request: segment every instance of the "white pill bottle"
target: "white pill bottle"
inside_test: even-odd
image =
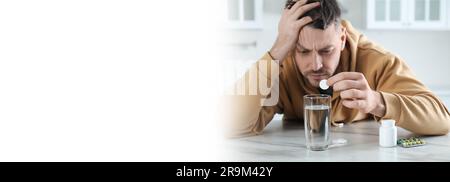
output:
[[[382,147],[395,147],[397,144],[397,129],[395,125],[395,121],[393,120],[383,120],[382,119],[381,124],[379,131],[379,145]]]

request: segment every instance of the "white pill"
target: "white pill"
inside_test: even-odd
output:
[[[330,87],[327,85],[327,80],[321,80],[319,84],[319,85],[322,90],[326,90]]]

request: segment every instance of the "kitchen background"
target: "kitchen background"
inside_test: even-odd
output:
[[[445,0],[338,0],[343,12],[342,17],[350,22],[371,40],[381,45],[388,50],[403,58],[412,69],[415,75],[427,86],[444,101],[445,105],[450,107],[450,3]],[[226,59],[240,66],[238,74],[242,74],[248,66],[270,49],[277,36],[277,28],[285,0],[224,0],[225,11],[223,13],[224,27],[222,28],[224,36],[221,41]]]

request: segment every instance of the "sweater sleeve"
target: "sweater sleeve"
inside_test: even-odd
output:
[[[283,106],[279,98],[280,88],[279,80],[280,66],[277,61],[273,61],[270,55],[267,53],[259,60],[246,72],[244,76],[235,83],[235,89],[241,92],[225,96],[222,102],[225,107],[222,114],[226,114],[222,118],[224,117],[227,128],[227,135],[230,137],[240,137],[261,134],[266,125],[271,121],[276,113],[283,113]],[[263,85],[265,80],[267,80],[267,84]]]
[[[386,107],[386,112],[383,118],[396,120],[396,125],[409,130],[414,133],[424,135],[444,135],[448,133],[450,129],[450,115],[447,109],[440,100],[419,81],[414,76],[409,67],[401,60],[397,56],[390,55],[388,59],[385,63],[382,69],[379,69],[379,76],[376,90],[382,94]]]

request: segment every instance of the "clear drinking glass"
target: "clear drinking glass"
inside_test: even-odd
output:
[[[311,150],[315,151],[319,151],[326,150],[330,144],[330,131],[331,123],[330,119],[331,115],[331,98],[329,95],[317,94],[310,95],[304,95],[304,118],[305,126],[306,146]]]

